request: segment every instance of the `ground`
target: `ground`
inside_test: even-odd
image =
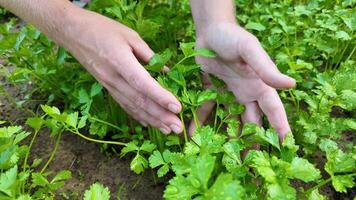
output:
[[[82,139],[70,133],[64,133],[60,144],[54,159],[50,165],[49,170],[55,172],[65,169],[71,170],[73,178],[66,182],[66,184],[58,193],[56,199],[82,199],[85,190],[89,188],[92,183],[99,182],[109,187],[114,199],[147,200],[155,200],[162,199],[162,195],[164,188],[164,182],[157,180],[154,176],[155,172],[147,170],[143,175],[137,175],[131,171],[129,166],[130,158],[126,157],[121,159],[116,155],[109,155],[100,151],[100,146]],[[36,158],[43,158],[43,165],[49,157],[54,147],[54,139],[50,137],[49,131],[44,129],[37,138],[30,155],[30,161]],[[22,109],[16,108],[6,96],[0,96],[0,120],[7,120],[12,121],[19,125],[22,125],[28,113]],[[18,100],[22,99],[25,96],[20,92],[30,86],[26,85],[20,88],[15,87],[0,77],[0,83],[4,85],[9,94]],[[25,107],[35,107],[33,104]]]

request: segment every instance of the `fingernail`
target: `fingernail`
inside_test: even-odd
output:
[[[170,132],[170,130],[166,128],[163,127],[159,129],[162,133],[167,134],[171,133]]]
[[[174,132],[178,134],[179,133],[182,131],[180,127],[174,124],[173,124],[171,125],[170,126],[171,130]]]
[[[172,112],[175,113],[179,113],[180,111],[180,107],[178,105],[174,104],[172,104],[172,103],[168,105],[168,109]]]

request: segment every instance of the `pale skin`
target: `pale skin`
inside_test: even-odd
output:
[[[139,62],[147,63],[154,53],[135,31],[113,20],[95,13],[76,7],[66,0],[0,0],[0,5],[27,21],[33,24],[55,42],[64,47],[108,90],[111,95],[121,106],[131,116],[145,126],[149,125],[160,129],[165,134],[172,132],[178,133],[182,132],[183,124],[176,115],[182,110],[182,106],[175,96],[158,84]],[[205,72],[214,74],[226,82],[229,88],[237,97],[237,101],[245,105],[246,110],[242,117],[242,122],[254,122],[260,124],[262,112],[266,114],[271,124],[283,138],[286,133],[290,131],[285,111],[275,88],[287,88],[295,86],[294,80],[280,73],[254,36],[236,24],[233,1],[229,0],[222,1],[206,0],[191,0],[191,6],[197,33],[197,47],[206,47],[216,51],[218,55],[215,59],[197,58],[197,62],[202,65]],[[203,119],[210,111],[213,106],[209,105],[198,112]]]

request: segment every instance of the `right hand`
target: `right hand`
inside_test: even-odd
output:
[[[73,20],[63,37],[58,39],[86,69],[106,88],[114,99],[120,104],[123,109],[144,126],[149,125],[160,129],[165,135],[172,131],[179,134],[182,130],[182,123],[175,114],[179,113],[182,108],[180,103],[175,96],[161,86],[145,69],[139,62],[148,63],[154,53],[135,31],[113,20],[95,13],[77,8],[74,14]]]

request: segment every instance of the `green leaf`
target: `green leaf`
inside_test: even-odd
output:
[[[172,51],[170,49],[166,49],[162,54],[156,54],[150,59],[149,64],[145,66],[146,69],[150,71],[157,72],[161,72],[163,68],[170,59],[171,59],[172,55]]]
[[[225,143],[223,147],[224,151],[226,154],[227,155],[241,165],[242,161],[241,160],[240,154],[242,149],[238,142],[236,141],[230,141],[226,143]]]
[[[75,128],[77,127],[78,119],[78,112],[73,112],[75,113],[71,113],[67,115],[66,121],[65,121],[68,126]]]
[[[164,165],[165,163],[165,161],[164,161],[161,153],[157,150],[156,151],[155,150],[149,158],[149,164],[151,168],[155,168],[161,165]]]
[[[315,181],[321,177],[320,175],[320,171],[311,164],[308,160],[301,158],[295,157],[292,162],[291,165],[292,176],[295,178],[302,180],[305,182]]]
[[[200,48],[196,50],[196,55],[204,57],[213,58],[217,56],[217,54],[213,51],[209,49],[205,48]]]
[[[343,40],[344,41],[351,40],[351,38],[347,32],[340,30],[342,31],[337,31],[335,35],[336,38],[339,39]]]
[[[245,107],[243,105],[239,104],[233,104],[229,106],[229,113],[233,115],[239,115],[243,113],[245,111]]]
[[[26,124],[33,128],[34,130],[39,131],[44,123],[44,120],[42,118],[36,117],[32,117],[34,118],[28,118],[26,122]]]
[[[32,183],[36,186],[45,186],[49,184],[48,180],[40,173],[32,173]]]
[[[191,56],[194,55],[195,51],[194,50],[195,43],[193,42],[189,43],[180,43],[180,48],[182,51],[185,57]]]
[[[252,123],[245,123],[243,126],[243,127],[240,137],[251,135],[256,133],[259,129],[259,128],[256,124]]]
[[[59,115],[61,114],[59,109],[58,108],[53,106],[54,107],[51,107],[47,105],[41,105],[42,110],[47,114],[51,116],[55,115]]]
[[[57,60],[57,65],[63,65],[67,56],[67,52],[66,51],[63,47],[59,47],[58,50],[57,54],[57,58],[56,62]]]
[[[179,147],[180,143],[180,137],[177,135],[170,135],[166,137],[167,140],[165,144],[168,146],[173,146],[178,145]]]
[[[148,166],[148,162],[144,157],[139,154],[137,154],[131,162],[130,165],[131,170],[132,170],[137,174],[139,174],[143,172]]]
[[[86,116],[82,116],[79,121],[78,124],[77,128],[80,129],[84,127],[85,127],[88,117],[88,115],[84,115]]]
[[[231,118],[226,120],[227,125],[227,129],[226,131],[229,137],[236,137],[239,130],[240,125],[240,121],[239,121],[235,118]]]
[[[90,95],[90,97],[94,97],[95,96],[101,92],[103,88],[102,85],[97,82],[93,84],[91,88]]]
[[[322,195],[321,195],[317,189],[313,190],[309,195],[308,193],[308,200],[326,200],[326,197]]]
[[[279,138],[277,133],[272,129],[269,129],[265,131],[264,132],[262,128],[259,128],[259,131],[257,131],[256,135],[255,135],[257,139],[259,139],[270,144],[279,150],[280,150]]]
[[[17,176],[17,166],[15,166],[10,169],[0,174],[0,191],[8,195],[8,196],[13,197],[14,194],[13,193],[11,190],[12,185],[15,184]]]
[[[200,105],[201,105],[206,102],[212,100],[216,99],[217,94],[216,91],[208,89],[198,93],[197,104]]]
[[[199,190],[191,185],[190,180],[182,176],[177,176],[175,177],[169,181],[169,183],[166,188],[163,195],[164,199],[171,200],[191,200],[193,196],[199,193]]]
[[[332,184],[336,191],[341,192],[347,193],[347,188],[353,188],[355,186],[354,177],[351,175],[339,175],[337,176],[333,176],[332,179]]]
[[[297,152],[299,148],[296,144],[295,146],[295,141],[292,133],[291,132],[287,134],[283,141],[281,151],[281,158],[285,161],[290,162],[294,159],[293,158],[297,156]]]
[[[169,166],[166,164],[162,166],[162,168],[161,166],[157,172],[158,177],[162,177],[167,174],[169,170]]]
[[[72,176],[70,171],[66,170],[64,170],[60,171],[52,180],[51,183],[57,182],[58,181],[67,180],[71,178]]]
[[[136,141],[132,141],[128,143],[127,143],[125,147],[123,148],[122,149],[120,155],[121,157],[125,155],[130,152],[137,152],[139,149],[138,145],[137,147],[138,142]]]
[[[91,99],[89,95],[85,89],[83,88],[81,88],[78,93],[78,95],[79,103],[83,104],[87,103],[91,101]]]
[[[280,199],[287,200],[296,200],[296,193],[295,189],[287,184],[281,183],[283,184],[272,183],[274,184],[269,184],[267,187],[269,198],[275,200],[282,200]]]
[[[90,189],[85,191],[83,200],[109,200],[110,198],[110,192],[108,188],[99,183],[94,183],[94,184],[90,186]]]
[[[265,26],[260,23],[252,22],[248,22],[245,26],[246,29],[254,30],[259,31],[263,31],[267,28]]]
[[[224,199],[235,200],[245,199],[246,198],[245,193],[245,189],[241,185],[239,181],[237,180],[233,180],[232,175],[230,174],[221,173],[217,178],[212,186],[204,195],[204,199],[215,200],[220,200]]]
[[[147,141],[146,139],[140,148],[139,147],[140,151],[144,151],[148,153],[151,153],[156,147],[156,145],[152,143],[148,140]]]
[[[257,169],[258,173],[263,177],[264,177],[267,182],[274,183],[277,181],[277,176],[273,169],[269,160],[269,156],[264,153],[260,151],[252,151],[254,152],[252,162],[253,160],[253,162],[252,166]]]
[[[208,185],[207,185],[214,168],[215,164],[215,157],[208,154],[204,154],[199,156],[198,157],[195,164],[195,165],[192,166],[191,173],[190,175],[198,180],[201,186],[206,190]]]

